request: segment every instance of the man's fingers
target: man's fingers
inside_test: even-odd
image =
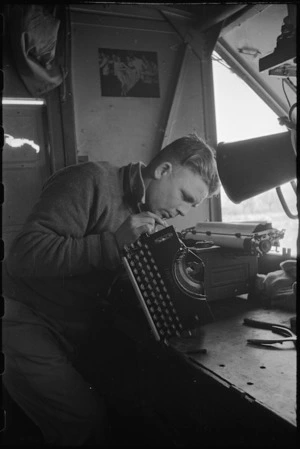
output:
[[[143,225],[149,225],[152,227],[154,227],[156,222],[154,218],[149,216],[144,216],[136,215],[132,217],[132,219],[131,223],[133,228],[138,228]]]
[[[153,232],[155,228],[155,224],[152,224],[148,223],[143,225],[138,228],[140,235],[144,234],[145,233],[151,233]]]
[[[162,218],[155,214],[149,211],[145,211],[147,212],[143,212],[139,214],[138,215],[138,216],[148,218],[152,218],[154,219],[156,223],[163,225],[161,226],[166,226],[166,224],[164,220]]]
[[[156,227],[159,225],[166,227],[166,223],[160,217],[153,213],[149,212],[143,212],[138,214],[129,216],[125,221],[118,229],[115,234],[117,242],[119,248],[123,248],[125,244],[130,244],[138,239],[142,234],[147,233],[152,233],[156,231]]]

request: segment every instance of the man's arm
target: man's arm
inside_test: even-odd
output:
[[[59,173],[48,182],[39,200],[26,222],[21,232],[13,244],[9,255],[6,261],[8,271],[13,275],[23,277],[35,277],[46,276],[53,277],[74,276],[86,273],[95,268],[115,269],[120,262],[117,245],[114,235],[109,232],[91,235],[89,232],[100,218],[104,207],[103,199],[95,187],[95,180],[93,174],[88,170],[78,168],[74,169],[68,169],[63,173]]]

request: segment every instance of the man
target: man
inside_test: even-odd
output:
[[[3,343],[5,358],[4,384],[10,395],[36,424],[40,428],[47,443],[57,445],[84,445],[94,434],[97,442],[101,441],[104,431],[100,424],[105,421],[105,402],[76,367],[76,359],[81,348],[90,341],[92,329],[100,325],[103,303],[116,271],[121,264],[120,253],[125,245],[136,241],[144,232],[153,232],[157,225],[165,226],[165,220],[184,214],[218,191],[219,180],[213,151],[196,134],[176,140],[167,146],[146,166],[140,162],[117,168],[106,162],[91,162],[68,167],[57,172],[48,180],[38,201],[13,245],[5,263],[7,278],[5,285],[5,315],[3,321]]]

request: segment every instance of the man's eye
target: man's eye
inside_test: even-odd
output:
[[[194,203],[194,199],[186,194],[184,193],[183,192],[182,197],[184,201],[192,204]]]

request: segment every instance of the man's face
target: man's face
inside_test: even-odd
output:
[[[173,218],[178,215],[186,215],[191,208],[199,205],[208,195],[208,187],[197,173],[196,174],[188,168],[175,165],[168,162],[165,162],[158,166],[146,189],[146,195],[145,200],[147,209],[164,219]]]

